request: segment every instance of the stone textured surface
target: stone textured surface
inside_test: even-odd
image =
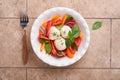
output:
[[[0,80],[26,80],[26,69],[22,69],[21,67],[21,69],[9,68],[0,68]]]
[[[56,0],[55,2],[52,0],[0,0],[0,80],[53,80],[74,80],[72,79],[79,80],[120,80],[120,57],[120,51],[119,47],[120,43],[120,35],[119,37],[120,31],[120,26],[119,28],[120,22],[120,1],[118,0],[65,0]],[[90,28],[91,29],[92,25],[95,21],[102,21],[102,27],[98,30],[92,31],[94,30],[89,31],[91,32],[91,38],[90,45],[85,55],[76,63],[68,67],[60,68],[58,68],[52,67],[42,62],[34,53],[31,46],[30,41],[30,31],[32,26],[35,19],[32,18],[37,18],[41,13],[49,8],[53,8],[51,7],[66,7],[71,8],[77,11],[86,18],[86,20]],[[22,29],[19,24],[19,12],[21,11],[28,11],[28,14],[31,19],[29,24],[27,28],[27,40],[29,55],[28,65],[23,65],[22,58]]]
[[[11,17],[19,17],[19,13],[22,9],[22,11],[26,11],[26,0],[0,0],[0,17],[4,18]]]
[[[120,70],[118,69],[28,69],[27,73],[28,75],[28,80],[34,80],[32,79],[37,80],[41,79],[44,80],[54,80],[52,79],[57,80],[74,80],[72,79],[79,80],[120,80],[119,74],[120,76]]]
[[[119,50],[120,46],[120,41],[119,43],[120,39],[120,34],[119,36],[120,32],[120,20],[119,19],[116,19],[112,20],[112,53],[111,57],[112,55],[111,62],[112,60],[112,65],[110,65],[114,68],[120,68],[120,48]]]
[[[120,69],[111,69],[111,73],[110,71],[111,76],[111,80],[120,80],[120,76],[119,78],[120,73]]]
[[[32,79],[37,80],[41,80],[39,79],[44,80],[75,80],[73,79],[78,80],[109,80],[111,79],[110,74],[111,76],[110,71],[111,70],[105,69],[106,70],[102,69],[31,69],[27,71],[28,75],[28,80],[34,80]]]
[[[19,20],[9,19],[0,19],[0,38],[1,36],[0,41],[0,67],[8,67],[12,66],[13,67],[18,65],[19,66],[23,63],[19,63],[22,62],[22,57],[21,59],[22,53],[21,55],[22,46],[19,44],[22,44],[22,29],[19,25]]]
[[[119,9],[120,1],[118,0],[108,0],[110,1],[104,0],[58,0],[54,2],[52,1],[54,0],[28,0],[28,11],[30,16],[32,17],[36,17],[41,13],[44,11],[49,8],[56,7],[68,7],[76,10],[81,13],[84,17],[91,18],[120,18],[120,13],[119,15],[120,11]]]

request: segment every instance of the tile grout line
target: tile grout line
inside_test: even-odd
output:
[[[120,68],[27,68],[30,69],[104,69],[102,70],[107,69],[120,69]]]
[[[0,17],[0,19],[21,19],[18,17]],[[120,18],[90,18],[84,17],[84,19],[120,19]],[[28,4],[26,2],[26,11],[28,14]],[[38,19],[35,17],[29,17],[29,19]],[[29,1],[27,0],[26,0],[27,2]]]
[[[29,17],[28,12],[28,0],[26,0],[26,12]],[[26,68],[26,80],[27,80],[27,66]]]
[[[28,1],[26,0],[26,12],[28,15]]]
[[[111,64],[112,58],[111,60],[112,53],[111,55],[112,51],[112,19],[110,19],[110,67],[111,69]]]
[[[26,69],[26,80],[27,80],[27,67]]]
[[[25,69],[26,70],[26,74],[28,69],[120,69],[120,68],[108,68],[110,67],[106,68],[96,68],[92,67],[94,68],[81,67],[76,67],[72,68],[74,67],[64,68],[51,67],[0,67],[0,69],[4,68],[8,68],[11,69],[9,68],[15,69],[13,68],[21,69]],[[27,76],[27,74],[25,75]]]

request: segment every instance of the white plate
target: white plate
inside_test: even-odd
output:
[[[74,63],[80,59],[85,53],[88,47],[90,40],[90,33],[89,28],[85,20],[79,13],[72,9],[63,7],[55,7],[57,8],[52,8],[47,10],[41,14],[40,15],[35,21],[32,27],[31,32],[31,41],[32,47],[36,55],[44,62],[50,65],[58,67],[62,67],[70,65]],[[67,57],[68,56],[61,58],[56,58],[50,55],[46,54],[45,50],[41,52],[40,51],[40,45],[41,45],[37,38],[39,33],[39,29],[41,25],[44,21],[46,21],[50,19],[54,16],[58,14],[62,16],[65,14],[69,14],[72,15],[80,27],[81,32],[84,34],[84,38],[83,38],[79,47],[78,52],[76,52],[76,53],[72,59]]]

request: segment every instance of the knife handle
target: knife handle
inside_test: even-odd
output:
[[[23,39],[23,51],[22,56],[23,60],[23,64],[27,64],[28,58],[28,51],[27,46],[27,42],[26,38],[27,40],[26,31],[24,28]]]

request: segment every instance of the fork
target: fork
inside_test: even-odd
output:
[[[27,64],[28,58],[28,52],[27,45],[27,41],[26,38],[27,40],[26,32],[26,28],[25,28],[27,25],[29,21],[28,15],[24,13],[20,13],[20,25],[22,26],[23,30],[23,50],[22,54],[23,64]]]

